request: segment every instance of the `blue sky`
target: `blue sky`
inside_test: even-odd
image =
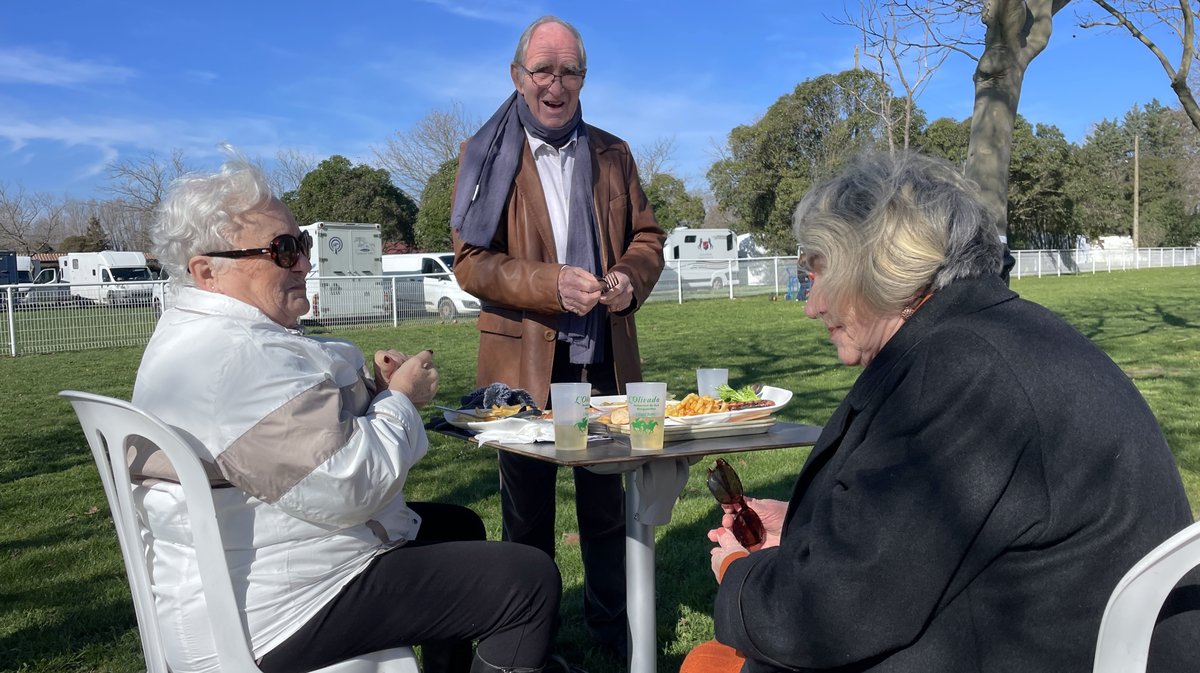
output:
[[[511,90],[507,67],[521,29],[540,14],[557,14],[577,24],[587,45],[589,76],[581,98],[586,120],[626,138],[635,147],[672,137],[676,148],[669,168],[695,188],[706,188],[704,174],[731,128],[755,121],[771,103],[805,79],[851,67],[857,33],[828,21],[823,14],[842,14],[840,3],[811,0],[656,2],[652,0],[610,0],[604,3],[492,0],[395,0],[388,2],[210,1],[202,3],[108,1],[104,2],[11,2],[0,19],[0,183],[83,198],[103,197],[104,167],[115,159],[182,148],[193,165],[212,166],[219,162],[218,143],[228,141],[252,156],[272,157],[278,148],[290,148],[322,158],[339,153],[357,162],[373,162],[371,149],[432,111],[460,102],[469,114],[486,119]],[[1165,75],[1148,51],[1123,34],[1078,30],[1070,7],[1059,14],[1050,47],[1033,62],[1025,83],[1020,112],[1032,121],[1056,124],[1071,141],[1082,142],[1091,124],[1154,98],[1175,106]],[[951,56],[919,103],[931,117],[965,118],[971,113],[973,61]]]

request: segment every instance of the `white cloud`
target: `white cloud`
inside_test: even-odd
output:
[[[220,78],[220,75],[214,72],[198,70],[189,70],[184,72],[188,77],[206,84],[213,82]]]
[[[64,86],[94,82],[120,82],[135,76],[135,71],[129,68],[102,64],[84,60],[71,60],[25,48],[0,48],[0,82],[11,82],[37,84],[52,86]]]
[[[522,2],[518,0],[421,0],[458,16],[503,24],[523,26],[529,22],[531,14],[538,17],[539,13],[534,13],[528,2]]]

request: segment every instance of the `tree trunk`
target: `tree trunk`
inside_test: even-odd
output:
[[[980,58],[974,75],[975,97],[965,175],[979,184],[983,199],[1001,240],[1007,242],[1007,214],[1008,182],[1013,130],[1025,71],[1030,63],[1047,45],[1051,35],[1053,15],[1063,8],[1070,0],[992,0],[985,5],[982,20],[986,27],[984,51]],[[1006,253],[1005,278],[1012,259]]]

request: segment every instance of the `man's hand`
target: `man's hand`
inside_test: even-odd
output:
[[[607,288],[600,297],[600,303],[608,307],[611,312],[618,313],[626,309],[633,300],[633,290],[631,281],[625,273],[618,271],[612,271],[604,277],[607,282]]]
[[[406,359],[399,367],[389,381],[388,386],[391,390],[405,395],[413,404],[419,408],[429,403],[437,394],[439,375],[432,359],[432,351],[426,350]]]
[[[581,316],[587,314],[599,301],[604,287],[602,283],[590,273],[580,267],[564,266],[560,270],[558,280],[558,292],[560,304],[564,311],[576,314]]]

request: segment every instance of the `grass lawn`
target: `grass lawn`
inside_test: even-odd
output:
[[[93,463],[69,405],[54,396],[61,389],[78,389],[129,399],[142,348],[129,347],[0,359],[0,378],[8,391],[0,417],[0,672],[118,672],[143,670],[135,622],[114,532]],[[1057,311],[1105,350],[1133,379],[1154,409],[1176,457],[1195,513],[1200,505],[1200,417],[1196,405],[1200,382],[1200,267],[1013,281],[1016,291]],[[748,299],[648,304],[639,315],[646,378],[667,381],[670,390],[682,394],[695,388],[694,367],[727,365],[733,385],[759,381],[791,389],[797,394],[780,418],[794,422],[823,424],[859,373],[838,364],[821,326],[804,318],[801,303]],[[712,636],[710,613],[715,586],[709,569],[706,532],[717,519],[717,506],[703,485],[703,467],[695,466],[670,523],[657,531],[659,671],[675,672],[689,647]],[[494,539],[500,532],[498,489],[494,452],[434,434],[429,455],[414,469],[405,493],[410,499],[454,502],[470,506],[483,516]],[[433,347],[441,374],[440,403],[451,404],[472,387],[477,333],[472,322],[376,328],[337,332],[369,351],[390,346],[410,351]],[[560,470],[559,560],[564,580],[564,618],[560,642],[566,656],[594,673],[617,672],[625,666],[590,649],[581,621],[581,576],[569,472]],[[750,494],[785,499],[807,451],[794,449],[739,455],[732,459]]]

